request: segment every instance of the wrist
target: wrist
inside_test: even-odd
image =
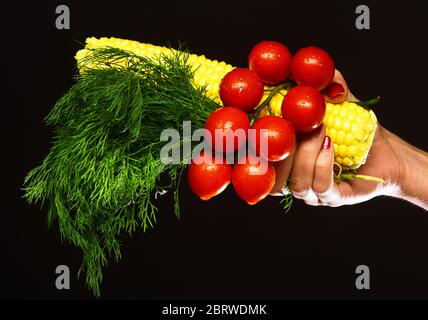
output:
[[[428,183],[425,177],[428,175],[428,153],[425,152],[409,144],[397,136],[383,128],[389,144],[393,152],[395,159],[394,168],[390,181],[400,189],[393,195],[409,201],[425,208],[428,208]]]

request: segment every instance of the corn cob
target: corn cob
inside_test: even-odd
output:
[[[346,102],[339,104],[335,104],[327,103],[327,107],[324,122],[326,127],[326,131],[334,143],[335,161],[345,169],[356,169],[365,163],[369,151],[376,131],[377,121],[375,114],[370,110],[368,110],[352,102]],[[231,65],[213,60],[208,59],[204,56],[199,56],[194,54],[190,54],[188,60],[194,71],[194,81],[197,86],[206,86],[207,90],[207,96],[214,99],[219,103],[221,103],[218,95],[220,82],[224,75],[233,69]],[[171,55],[175,51],[165,47],[156,46],[135,41],[113,38],[96,38],[92,37],[86,39],[86,45],[84,49],[78,51],[75,57],[79,67],[79,62],[90,53],[90,49],[105,47],[112,47],[127,50],[144,57],[151,58],[161,55]],[[270,108],[275,114],[279,115],[281,110],[280,106],[282,99],[282,95],[286,94],[285,89],[274,97],[270,103]],[[262,115],[268,111],[262,111]]]
[[[219,85],[224,75],[233,69],[231,65],[213,60],[208,59],[203,55],[190,54],[187,61],[193,68],[194,74],[194,81],[197,86],[206,86],[207,90],[207,96],[214,99],[219,103],[221,102],[218,95],[219,89]],[[79,50],[75,56],[79,67],[79,62],[91,52],[86,49],[94,49],[104,47],[111,47],[130,51],[138,55],[149,58],[153,58],[162,55],[173,55],[176,51],[166,47],[162,47],[130,40],[126,40],[117,38],[106,38],[104,37],[99,39],[92,37],[86,39],[85,49]]]

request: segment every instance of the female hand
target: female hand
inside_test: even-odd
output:
[[[329,138],[325,133],[325,127],[321,126],[313,132],[299,135],[296,149],[288,158],[275,164],[277,176],[275,185],[272,192],[273,195],[281,194],[288,181],[294,197],[302,199],[309,205],[315,205],[338,206],[359,203],[380,195],[388,195],[403,198],[428,209],[428,184],[424,178],[428,172],[428,154],[410,145],[378,124],[373,143],[365,164],[357,171],[360,174],[378,177],[384,179],[385,183],[361,180],[351,180],[335,183],[333,177],[334,153],[334,147]],[[349,91],[347,85],[340,72],[336,70],[333,82],[342,85],[343,90],[338,90],[333,98],[335,103],[347,100],[357,100]]]

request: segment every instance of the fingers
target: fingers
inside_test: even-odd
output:
[[[320,204],[324,206],[336,207],[346,204],[343,202],[343,198],[341,195],[338,185],[333,182],[332,182],[330,186],[326,191],[321,193],[317,193],[317,196]]]
[[[332,143],[330,137],[326,136],[324,127],[320,128],[311,134],[304,136],[301,140],[295,153],[293,165],[291,172],[291,182],[290,187],[294,197],[304,200],[307,205],[315,205],[337,206],[341,205],[342,199],[340,191],[334,181],[333,176],[334,154],[334,148]]]
[[[312,188],[316,194],[322,194],[326,192],[330,189],[333,184],[333,176],[334,154],[332,144],[329,136],[325,136],[324,140],[315,165],[314,173],[314,177],[313,181]]]
[[[340,103],[346,100],[353,101],[357,100],[349,90],[348,86],[341,72],[336,69],[333,79],[330,85],[324,90],[325,98],[328,102],[335,103]]]
[[[340,205],[342,200],[341,189],[334,182],[333,176],[334,154],[333,146],[329,137],[325,137],[325,128],[324,125],[309,134],[301,135],[297,145],[297,149],[285,160],[274,164],[276,172],[276,182],[272,190],[271,195],[278,195],[283,193],[290,175],[290,188],[293,194],[296,198],[303,199],[307,204],[314,205],[323,205],[336,206]],[[326,101],[334,103],[340,103],[346,100],[355,101],[357,100],[349,90],[348,86],[340,71],[336,70],[331,84],[324,91]]]
[[[315,167],[314,178],[312,188],[318,199],[319,203],[325,206],[336,206],[340,205],[341,201],[341,195],[334,181],[333,177],[334,155],[334,149],[331,140],[329,136],[325,136],[322,147],[317,160]]]
[[[303,200],[307,205],[317,206],[321,204],[318,197],[315,193],[311,188],[308,188],[308,189],[298,192],[294,191],[293,194],[294,197]]]
[[[296,198],[304,199],[307,203],[314,204],[318,203],[318,199],[312,189],[314,179],[315,169],[318,158],[325,136],[325,128],[323,124],[320,128],[308,134],[302,135],[299,140],[297,150],[296,150],[291,171],[291,179],[290,188]]]
[[[275,170],[275,184],[270,194],[274,196],[278,195],[282,195],[286,192],[285,188],[287,184],[293,162],[295,151],[295,147],[287,158],[281,161],[273,163]]]

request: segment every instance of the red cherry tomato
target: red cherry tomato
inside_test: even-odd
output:
[[[211,136],[212,145],[210,146],[218,151],[227,153],[228,152],[233,152],[239,149],[245,144],[250,124],[249,119],[246,113],[239,109],[234,107],[223,107],[212,112],[206,121],[205,128]],[[233,147],[227,147],[227,141],[233,141]],[[217,139],[216,132],[217,129],[217,134],[220,140]],[[209,141],[206,136],[205,141]]]
[[[280,161],[286,158],[290,153],[294,147],[295,143],[295,130],[289,121],[277,116],[269,115],[257,120],[251,128],[255,130],[255,134],[249,134],[249,140],[250,144],[256,152],[257,155],[260,155],[264,158],[270,161]],[[266,140],[268,149],[267,152],[260,145],[262,136]],[[261,132],[263,128],[265,131]]]
[[[228,185],[231,179],[232,169],[230,165],[226,163],[215,163],[215,158],[210,154],[201,153],[198,157],[194,159],[188,167],[188,182],[192,191],[196,194],[203,200],[207,200],[221,193]]]
[[[299,50],[292,59],[291,66],[291,71],[294,79],[298,84],[311,86],[318,90],[324,89],[332,80],[334,76],[335,68],[333,60],[329,54],[321,48],[310,46]]]
[[[220,84],[219,94],[224,106],[233,106],[247,112],[254,110],[260,102],[264,93],[264,86],[258,75],[253,71],[247,68],[236,68],[225,75]]]
[[[245,155],[239,162],[234,165],[232,172],[232,183],[237,194],[241,198],[249,204],[253,205],[262,200],[270,193],[275,183],[275,170],[272,163],[265,161],[267,168],[263,166],[260,162],[255,162],[259,159],[253,155]]]
[[[288,119],[297,132],[308,132],[313,130],[322,124],[325,115],[326,105],[323,97],[321,93],[312,87],[299,85],[292,88],[285,96],[283,100],[281,109],[283,118]]]
[[[251,51],[248,59],[249,67],[257,73],[263,82],[271,84],[277,84],[286,80],[289,76],[292,56],[288,48],[280,42],[272,41],[262,41],[255,45]]]

